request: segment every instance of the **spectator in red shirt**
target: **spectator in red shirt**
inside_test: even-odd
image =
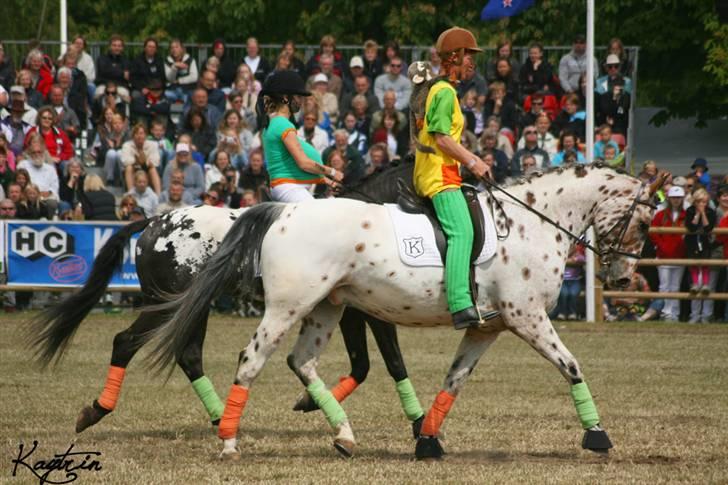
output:
[[[47,96],[53,82],[53,74],[49,66],[44,61],[44,55],[39,49],[32,49],[28,55],[26,61],[27,63],[26,67],[31,73],[34,88],[45,98]]]
[[[684,227],[686,214],[683,205],[685,194],[684,189],[679,186],[672,186],[667,194],[668,200],[668,206],[655,214],[651,227]],[[656,254],[658,259],[684,258],[686,254],[686,248],[683,235],[677,234],[653,234],[649,236],[656,249]],[[684,272],[684,266],[660,265],[658,269],[660,292],[674,292],[679,291],[680,285]],[[679,314],[679,301],[666,299],[662,314],[663,318],[668,321],[677,321]]]
[[[26,147],[33,133],[39,132],[43,138],[50,157],[56,165],[57,171],[61,172],[64,163],[71,159],[74,154],[73,146],[69,138],[65,132],[56,125],[56,121],[57,117],[55,111],[50,106],[46,106],[38,110],[38,115],[35,127],[31,128],[25,139]]]

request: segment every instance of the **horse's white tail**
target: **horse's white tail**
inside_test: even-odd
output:
[[[176,357],[181,354],[196,331],[200,323],[206,321],[206,315],[212,300],[224,289],[235,283],[237,290],[244,295],[250,294],[254,289],[254,279],[263,240],[271,225],[280,217],[285,205],[277,203],[263,203],[248,210],[237,219],[223,240],[217,251],[206,263],[190,286],[183,292],[170,298],[170,301],[153,307],[155,311],[163,312],[170,316],[163,324],[145,336],[144,341],[156,340],[156,344],[148,358],[148,365],[161,371],[174,362]]]

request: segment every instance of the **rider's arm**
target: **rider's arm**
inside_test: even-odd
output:
[[[284,145],[294,159],[298,167],[305,172],[317,175],[323,175],[334,178],[336,171],[335,169],[317,163],[306,155],[294,130],[290,130],[283,138]]]

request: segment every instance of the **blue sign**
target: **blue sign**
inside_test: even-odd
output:
[[[75,287],[83,285],[88,277],[96,255],[113,234],[124,226],[120,223],[9,221],[6,228],[7,285]],[[139,282],[135,266],[135,250],[139,234],[132,237],[124,251],[123,265],[114,274],[110,283],[111,287],[139,288]]]

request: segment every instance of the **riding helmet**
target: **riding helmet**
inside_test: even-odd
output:
[[[295,71],[287,70],[275,71],[265,80],[260,95],[294,95],[309,96],[312,94],[306,90],[304,81]]]

